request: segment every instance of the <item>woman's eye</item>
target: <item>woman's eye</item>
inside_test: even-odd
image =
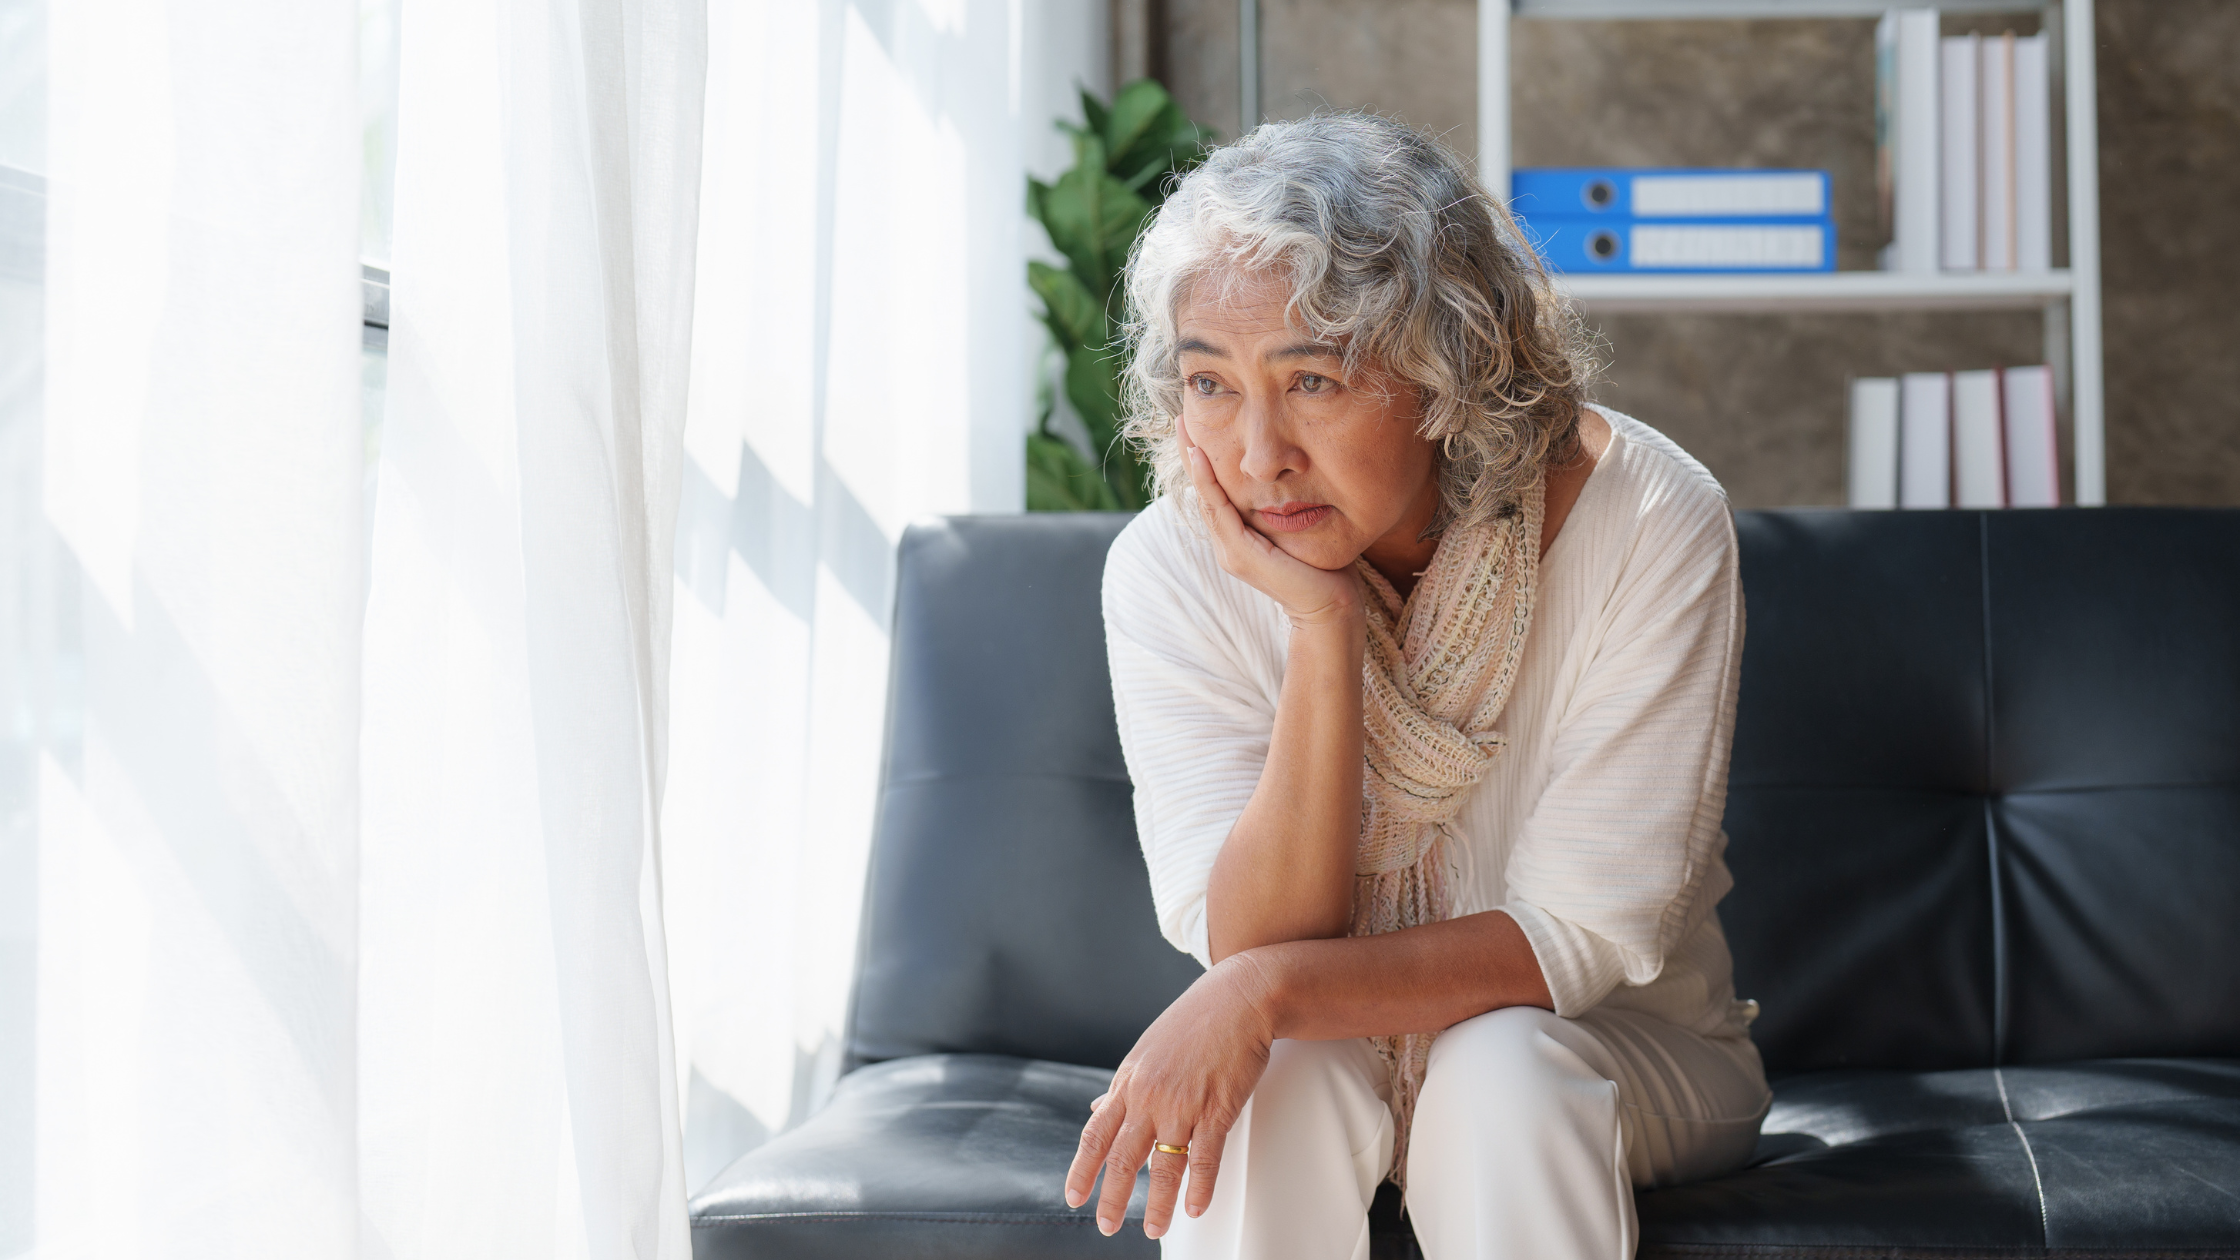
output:
[[[1330,384],[1329,379],[1320,375],[1311,373],[1300,376],[1298,385],[1305,392],[1311,394],[1325,392]]]
[[[1193,390],[1202,397],[1209,397],[1218,391],[1218,385],[1210,376],[1202,375],[1197,375],[1190,378],[1190,385]]]

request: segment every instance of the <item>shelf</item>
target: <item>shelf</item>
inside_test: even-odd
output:
[[[2053,86],[2064,122],[2069,270],[2038,274],[1988,273],[1940,275],[1857,272],[1802,275],[1584,275],[1557,280],[1588,312],[1862,312],[1916,310],[2043,310],[2046,360],[2063,383],[2061,411],[2074,455],[2074,502],[2090,506],[2105,502],[2105,395],[2102,335],[2095,0],[1710,0],[1477,0],[1478,176],[1489,189],[1506,190],[1511,174],[1511,28],[1513,19],[1879,18],[1888,8],[1937,8],[1947,12],[2038,12],[2051,45]]]
[[[1846,271],[1803,274],[1678,274],[1556,275],[1556,284],[1582,306],[1597,313],[1656,312],[1851,312],[1933,309],[2033,309],[2069,299],[2074,288],[2070,271],[2058,270],[2045,273],[1914,274],[1878,271]]]
[[[1945,12],[2031,12],[2049,7],[2042,0],[1881,0],[1514,0],[1514,13],[1517,17],[1571,19],[1716,19],[1877,18],[1890,8],[1933,7]]]

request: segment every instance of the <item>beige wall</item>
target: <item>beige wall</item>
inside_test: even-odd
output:
[[[2232,0],[2101,0],[2099,66],[2110,501],[2240,505],[2240,185],[2240,7]],[[1512,28],[1516,163],[1824,166],[1833,173],[1842,267],[1870,267],[1877,240],[1872,197],[1871,21],[1589,23],[1521,20]],[[1661,428],[1709,465],[1741,507],[1841,502],[1845,384],[1851,376],[2043,361],[2042,321],[2033,313],[1858,316],[1611,316],[1595,321],[1606,369],[1597,396]],[[1295,117],[1323,107],[1380,109],[1474,153],[1476,0],[1261,0],[1263,108],[1267,118]],[[1238,133],[1235,0],[1164,0],[1167,80],[1188,109],[1228,137]],[[1947,22],[1948,30],[2034,30],[2034,16]]]

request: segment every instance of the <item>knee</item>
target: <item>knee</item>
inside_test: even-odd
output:
[[[1419,1115],[1450,1116],[1472,1126],[1495,1126],[1501,1132],[1535,1131],[1574,1125],[1581,1092],[1594,1096],[1615,1092],[1615,1087],[1571,1047],[1560,1017],[1539,1008],[1514,1006],[1475,1017],[1447,1029],[1432,1045]]]
[[[1336,1098],[1363,1087],[1362,1048],[1353,1041],[1304,1041],[1284,1039],[1273,1042],[1268,1063],[1252,1095],[1259,1108],[1282,1107],[1298,1101]]]
[[[1548,1041],[1556,1039],[1563,1021],[1551,1012],[1537,1007],[1521,1006],[1495,1010],[1458,1023],[1439,1035],[1429,1055],[1429,1070],[1435,1070],[1446,1060],[1468,1059],[1473,1072],[1491,1070],[1512,1074],[1534,1071]]]
[[[1385,1067],[1369,1043],[1356,1039],[1325,1042],[1279,1040],[1272,1045],[1269,1063],[1247,1107],[1246,1141],[1256,1164],[1268,1171],[1273,1185],[1292,1181],[1323,1186],[1349,1213],[1364,1210],[1390,1163],[1394,1133]],[[1358,1193],[1350,1197],[1337,1191],[1348,1184]]]

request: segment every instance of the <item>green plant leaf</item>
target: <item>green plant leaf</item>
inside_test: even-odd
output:
[[[1102,347],[1111,339],[1103,306],[1070,271],[1054,268],[1040,261],[1029,261],[1028,268],[1030,287],[1044,302],[1044,317],[1060,347],[1070,353],[1079,347]]]
[[[1043,224],[1054,245],[1066,256],[1082,286],[1102,303],[1108,299],[1121,264],[1150,211],[1150,205],[1128,187],[1099,168],[1076,168],[1063,174],[1043,198]]]
[[[1056,125],[1074,139],[1075,166],[1050,184],[1030,181],[1028,208],[1067,262],[1063,269],[1031,261],[1028,282],[1042,302],[1041,318],[1067,359],[1061,387],[1089,436],[1095,455],[1087,457],[1047,431],[1051,401],[1047,376],[1043,377],[1042,428],[1028,439],[1028,496],[1031,509],[1140,508],[1149,498],[1147,470],[1119,436],[1121,351],[1115,339],[1115,291],[1128,253],[1153,209],[1165,197],[1168,175],[1201,161],[1214,133],[1196,126],[1156,81],[1144,80],[1124,86],[1111,107],[1082,92],[1084,127],[1061,120]]]
[[[1123,444],[1116,447],[1104,470],[1105,479],[1113,491],[1117,502],[1126,510],[1140,510],[1151,502],[1152,496],[1148,469],[1137,459],[1133,450]]]
[[[1117,510],[1120,505],[1111,487],[1072,445],[1047,433],[1030,433],[1026,440],[1027,502],[1028,511],[1072,511]]]
[[[1114,157],[1110,164],[1122,181],[1155,206],[1163,202],[1168,190],[1167,179],[1172,174],[1188,170],[1204,157],[1211,133],[1195,126],[1176,108],[1170,106],[1138,142],[1127,151]]]
[[[1147,187],[1152,188],[1152,194],[1146,197],[1148,203],[1156,205],[1163,200],[1163,191],[1156,188],[1155,181],[1174,170],[1176,164],[1170,155],[1165,153],[1155,153],[1132,173],[1124,173],[1121,178],[1125,186],[1141,195],[1145,195]]]
[[[1124,118],[1119,104],[1113,105],[1113,130],[1107,133],[1107,145],[1112,152],[1107,165],[1115,173],[1135,173],[1151,160],[1166,159],[1176,166],[1188,166],[1201,156],[1212,133],[1197,126],[1169,96],[1142,94],[1133,113]]]
[[[1179,168],[1193,165],[1202,158],[1215,139],[1215,133],[1194,123],[1177,106],[1169,105],[1149,132],[1147,142],[1170,154]]]
[[[1107,133],[1109,113],[1108,108],[1085,88],[1079,92],[1087,130],[1101,136]]]
[[[1101,461],[1109,457],[1118,434],[1119,410],[1118,356],[1100,347],[1082,347],[1068,352],[1065,379],[1066,396],[1087,429],[1093,450]]]
[[[1104,171],[1108,164],[1108,152],[1100,133],[1087,130],[1079,130],[1074,133],[1075,166],[1067,174]]]
[[[1132,155],[1137,145],[1153,132],[1155,126],[1167,112],[1175,108],[1167,91],[1156,81],[1147,78],[1128,83],[1116,94],[1106,122],[1100,129],[1105,136],[1108,152],[1117,167],[1121,158]]]
[[[1077,169],[1063,174],[1042,199],[1042,223],[1054,247],[1065,257],[1077,279],[1092,293],[1104,292],[1107,283],[1103,230],[1102,187]]]

